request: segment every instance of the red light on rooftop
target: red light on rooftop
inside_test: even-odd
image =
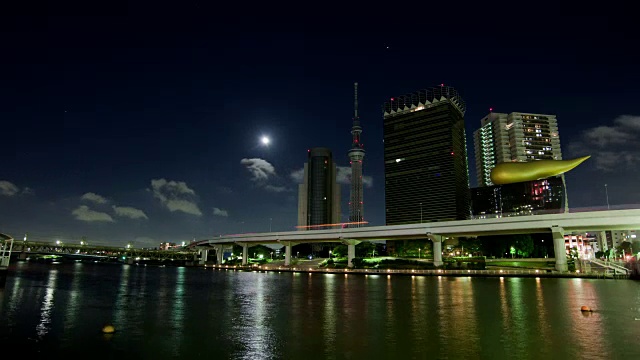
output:
[[[440,86],[443,87],[444,85],[445,84],[441,83]]]
[[[454,155],[454,152],[451,152],[451,155]]]
[[[492,110],[493,112],[493,108],[489,108],[490,113]]]
[[[394,101],[394,98],[392,98],[389,100]]]

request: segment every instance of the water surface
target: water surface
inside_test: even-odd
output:
[[[281,359],[595,359],[640,358],[640,282],[625,280],[438,277],[401,276],[239,272],[198,268],[148,267],[80,263],[51,265],[21,262],[14,265],[4,290],[0,290],[0,344],[16,345],[22,356],[79,356],[97,358]],[[104,323],[113,323],[118,332],[105,336],[99,331]],[[579,310],[584,304],[596,311],[585,317]]]

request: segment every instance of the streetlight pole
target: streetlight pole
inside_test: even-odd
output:
[[[421,257],[421,248],[419,248],[419,260]]]
[[[610,210],[610,207],[608,195],[608,188],[607,184],[604,184],[606,197],[607,207],[608,210]]]

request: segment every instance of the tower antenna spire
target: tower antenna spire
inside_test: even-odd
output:
[[[365,153],[361,139],[362,127],[361,129],[358,112],[358,83],[354,82],[354,112],[353,123],[351,131],[352,137],[352,146],[348,153],[350,159],[351,169],[351,182],[349,208],[349,217],[350,227],[360,227],[363,222],[363,192],[362,163]]]
[[[354,121],[357,121],[358,119],[358,84],[356,81],[354,84]]]

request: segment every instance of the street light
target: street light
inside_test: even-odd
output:
[[[421,248],[419,248],[419,258],[421,258]]]
[[[606,197],[607,207],[608,210],[610,210],[609,200],[608,195],[608,189],[607,184],[604,184]]]
[[[329,259],[331,259],[332,251],[333,250],[329,250]]]
[[[131,248],[131,244],[127,244],[126,248],[129,249]]]
[[[60,245],[61,242],[58,240],[56,241],[56,245]]]
[[[271,260],[273,260],[273,252],[271,252]]]
[[[299,258],[299,252],[298,250],[296,257],[297,258]]]

